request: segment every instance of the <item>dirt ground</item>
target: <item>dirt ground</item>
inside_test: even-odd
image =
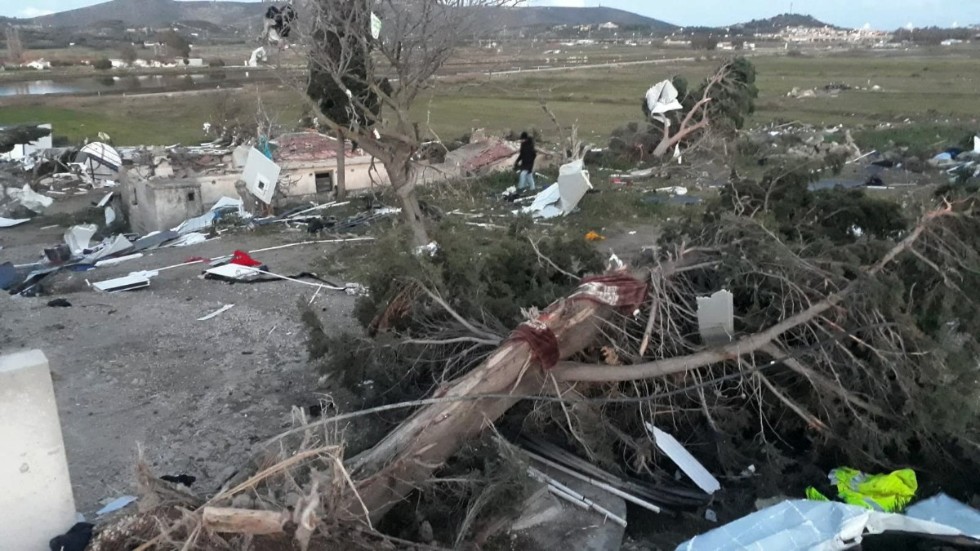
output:
[[[299,302],[309,303],[317,289],[290,282],[231,284],[201,279],[202,264],[161,271],[148,289],[116,294],[101,293],[88,288],[84,280],[97,281],[181,263],[190,257],[216,257],[238,249],[253,250],[306,239],[305,233],[284,233],[225,235],[214,241],[188,247],[160,249],[123,264],[73,274],[58,283],[59,294],[35,298],[15,298],[0,293],[0,351],[41,348],[50,362],[78,510],[90,517],[106,501],[133,492],[137,447],[141,445],[156,474],[191,474],[199,479],[193,488],[200,493],[212,492],[246,458],[253,444],[277,433],[290,424],[292,406],[314,405],[322,397],[313,392],[316,377],[306,364],[305,333],[299,323]],[[64,228],[39,229],[42,224],[35,222],[0,231],[0,262],[24,263],[38,257],[43,247],[61,243]],[[304,245],[255,255],[278,274],[293,274],[310,269],[311,261],[336,245]],[[351,330],[354,298],[337,291],[320,291],[313,302],[328,329]],[[228,304],[235,307],[208,321],[196,320]],[[65,298],[73,305],[69,308],[47,307],[52,298]]]

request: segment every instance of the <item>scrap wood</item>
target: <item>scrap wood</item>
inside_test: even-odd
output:
[[[261,535],[281,533],[285,524],[290,518],[289,512],[242,509],[208,506],[203,509],[202,515],[203,525],[212,532],[257,535]]]
[[[256,486],[268,478],[275,476],[314,458],[324,455],[333,456],[341,452],[337,446],[322,446],[312,449],[301,451],[273,465],[263,468],[258,472],[239,482],[229,488],[225,487],[204,504],[193,510],[193,514],[202,514],[204,509],[215,504]],[[170,524],[165,526],[159,534],[138,546],[132,551],[148,551],[157,549],[157,545],[182,528],[192,516],[184,514]]]

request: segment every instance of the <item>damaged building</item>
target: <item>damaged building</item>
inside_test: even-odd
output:
[[[202,148],[169,149],[163,154],[136,156],[133,167],[128,171],[125,194],[134,231],[145,232],[168,229],[180,221],[203,213],[222,197],[241,196],[240,188],[251,147],[241,146],[233,150]],[[272,203],[305,201],[324,202],[335,196],[338,183],[338,144],[336,139],[316,132],[298,132],[280,135],[271,145],[271,160],[280,170],[275,182]],[[388,178],[383,165],[371,156],[347,141],[343,166],[346,190],[352,193],[363,193],[387,184]]]

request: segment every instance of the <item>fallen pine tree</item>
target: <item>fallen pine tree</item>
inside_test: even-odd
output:
[[[766,422],[772,429],[759,429],[763,439],[801,429],[815,448],[835,448],[866,464],[907,463],[913,456],[899,447],[916,442],[918,452],[931,459],[946,453],[954,464],[957,449],[977,449],[975,427],[970,428],[970,398],[976,391],[950,349],[939,356],[935,339],[949,331],[948,325],[930,334],[929,319],[914,319],[921,309],[955,308],[960,317],[976,296],[964,291],[975,276],[976,215],[972,198],[933,209],[906,230],[869,239],[819,243],[790,239],[791,226],[773,230],[754,218],[722,216],[666,238],[650,270],[637,269],[584,280],[575,291],[522,324],[485,357],[424,400],[379,406],[375,411],[417,410],[369,449],[344,460],[344,449],[325,443],[339,440],[338,424],[362,414],[355,412],[307,423],[271,441],[221,494],[170,522],[141,548],[164,548],[171,542],[214,536],[215,510],[241,518],[246,533],[252,517],[247,512],[228,513],[235,495],[275,482],[305,495],[305,518],[282,515],[283,537],[307,543],[318,537],[382,538],[374,528],[391,508],[428,483],[461,447],[521,403],[544,395],[550,399],[524,416],[537,417],[541,431],[559,428],[569,445],[599,463],[608,462],[610,440],[631,456],[630,468],[639,473],[658,468],[642,424],[647,421],[672,424],[677,430],[698,434],[705,427],[735,441],[748,423]],[[698,343],[694,296],[724,287],[736,294],[740,331],[729,345],[709,349]],[[410,302],[456,327],[458,340],[474,339],[489,349],[495,340],[492,330],[463,316],[437,293],[413,292]],[[918,281],[926,285],[918,306],[895,299],[914,292]],[[953,333],[965,354],[976,347],[974,334]],[[765,444],[762,452],[778,462],[779,446]],[[717,464],[726,471],[732,468],[719,449]],[[273,514],[264,514],[260,523],[268,531]],[[754,201],[750,192],[738,200],[743,206]],[[407,338],[416,343],[427,340],[408,331]],[[698,414],[670,414],[670,410],[693,410]],[[950,394],[963,397],[940,407]]]

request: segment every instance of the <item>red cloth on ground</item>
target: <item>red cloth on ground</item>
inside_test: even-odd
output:
[[[231,262],[229,263],[249,267],[257,267],[263,264],[251,257],[246,251],[237,250],[233,252]]]

